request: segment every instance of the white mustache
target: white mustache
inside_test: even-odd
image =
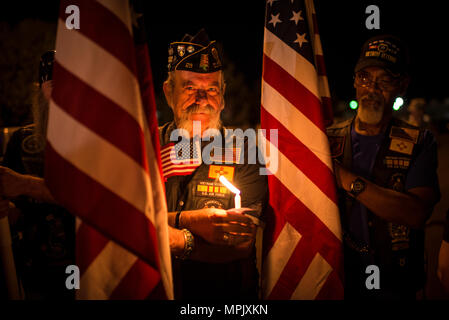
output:
[[[191,104],[186,110],[186,112],[187,114],[198,113],[198,111],[202,111],[200,112],[207,114],[212,114],[214,111],[213,107],[209,105],[208,105],[201,107],[197,104]]]
[[[363,101],[364,100],[368,100],[378,102],[380,102],[378,103],[382,102],[382,99],[376,95],[370,94],[364,96],[360,99]]]

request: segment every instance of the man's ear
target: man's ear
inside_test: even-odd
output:
[[[167,103],[171,109],[172,107],[173,109],[172,104],[173,92],[173,88],[171,84],[167,81],[166,80],[163,84],[163,89],[164,93]]]

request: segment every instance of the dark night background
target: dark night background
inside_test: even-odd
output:
[[[358,56],[361,45],[367,37],[380,33],[392,32],[406,40],[410,47],[412,80],[406,98],[406,103],[412,97],[423,97],[443,111],[447,108],[447,76],[449,69],[449,63],[446,57],[446,13],[443,2],[433,0],[422,2],[396,1],[334,1],[316,0],[315,4],[330,87],[335,113],[341,113],[342,106],[346,107],[348,101],[354,98],[354,90],[352,86],[352,70]],[[205,27],[211,38],[223,43],[227,65],[227,109],[223,115],[225,123],[232,122],[237,125],[253,125],[258,122],[260,91],[265,0],[252,1],[144,1],[146,25],[160,119],[163,123],[171,116],[163,98],[161,87],[166,75],[167,49],[171,41],[180,40],[185,33],[195,34],[200,28]],[[22,29],[28,28],[30,32],[39,32],[39,26],[33,27],[33,23],[45,23],[46,48],[37,51],[38,46],[44,47],[43,41],[36,44],[36,36],[31,40],[16,34],[14,43],[21,43],[16,48],[1,46],[0,57],[14,50],[21,52],[22,61],[16,61],[16,66],[11,66],[9,61],[0,60],[0,70],[8,70],[15,77],[22,71],[26,73],[25,78],[31,82],[36,80],[38,59],[42,50],[50,49],[54,42],[59,0],[41,1],[16,1],[5,6],[2,2],[0,17],[0,31],[3,35],[2,39],[22,24]],[[0,93],[1,125],[18,125],[29,120],[25,105],[29,102],[7,101]],[[366,30],[365,23],[367,16],[365,9],[370,3],[380,7],[380,20],[381,30]],[[12,86],[11,81],[2,76],[0,72],[0,86],[6,83]],[[29,24],[23,26],[25,20]]]
[[[449,13],[445,1],[429,0],[425,1],[385,0],[348,0],[344,1],[314,0],[333,104],[336,117],[347,116],[354,112],[349,109],[348,102],[355,98],[353,83],[353,69],[364,40],[378,33],[394,33],[409,44],[411,55],[411,72],[412,80],[405,98],[405,105],[398,113],[406,116],[409,100],[418,96],[427,99],[427,111],[433,121],[443,124],[437,128],[445,128],[436,135],[438,144],[439,164],[438,172],[442,196],[426,226],[426,247],[429,272],[426,293],[429,299],[449,298],[442,293],[441,285],[435,275],[436,261],[441,240],[444,215],[449,207],[449,125],[449,98],[448,89],[449,61],[447,52]],[[231,124],[242,127],[255,126],[259,121],[263,36],[265,13],[265,1],[261,0],[193,1],[144,1],[148,40],[157,100],[159,121],[163,123],[171,118],[171,112],[165,103],[162,92],[162,84],[166,77],[167,51],[170,42],[180,40],[185,33],[194,34],[204,27],[211,38],[222,43],[225,53],[227,89],[226,106],[222,116],[225,125]],[[59,0],[31,1],[1,1],[0,10],[0,127],[20,126],[31,122],[30,105],[33,82],[37,80],[39,56],[45,51],[54,48],[59,4]],[[365,12],[366,7],[373,4],[380,8],[380,30],[366,30],[365,21],[368,16]],[[0,134],[0,142],[5,145]]]

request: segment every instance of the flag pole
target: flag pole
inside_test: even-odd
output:
[[[22,300],[22,296],[19,287],[16,271],[12,249],[12,243],[9,224],[8,218],[7,216],[0,219],[0,258],[2,265],[3,274],[6,286],[8,292],[8,296],[9,300]]]

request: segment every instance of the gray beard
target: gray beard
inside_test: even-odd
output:
[[[380,123],[382,119],[383,115],[383,110],[364,109],[360,108],[358,112],[358,116],[361,121],[368,124],[373,125]]]
[[[363,99],[364,101],[363,97],[361,100],[360,106],[357,112],[357,114],[360,120],[364,123],[372,125],[375,125],[381,122],[384,112],[384,106],[380,106],[377,108],[373,106],[364,106],[363,103]]]
[[[200,109],[197,105],[193,105],[188,108],[186,113],[182,114],[180,118],[175,119],[175,122],[178,129],[184,129],[192,135],[193,133],[193,121],[188,117],[193,113],[194,113]],[[206,107],[206,113],[211,114],[211,119],[208,124],[207,128],[200,128],[204,131],[208,129],[221,129],[222,125],[221,120],[219,115],[215,115],[216,111],[211,107]]]

